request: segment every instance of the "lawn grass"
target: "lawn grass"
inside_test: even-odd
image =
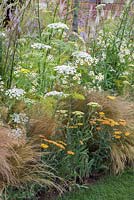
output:
[[[119,176],[115,176],[104,178],[103,180],[99,181],[95,184],[90,186],[86,189],[82,189],[75,191],[77,192],[70,193],[66,195],[63,197],[59,198],[59,200],[134,200],[134,171],[130,170]]]

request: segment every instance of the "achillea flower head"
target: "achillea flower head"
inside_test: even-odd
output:
[[[46,144],[42,143],[41,146],[42,149],[47,149],[49,146]]]
[[[21,67],[20,72],[26,74],[30,72],[30,70],[28,69],[22,68]]]
[[[114,133],[115,135],[119,135],[123,133],[120,131],[115,131]]]
[[[74,155],[76,154],[72,151],[67,151],[67,154],[70,155]]]
[[[117,98],[114,96],[107,96],[107,98],[111,100],[115,100]]]
[[[120,139],[122,137],[120,135],[116,135],[114,136],[116,139]]]
[[[101,105],[95,102],[90,102],[86,105],[89,106],[93,108],[100,108],[101,106]]]
[[[84,114],[84,112],[80,111],[73,111],[72,114],[78,116],[83,116]]]
[[[129,136],[130,134],[130,132],[125,132],[125,134],[124,132],[125,136]]]

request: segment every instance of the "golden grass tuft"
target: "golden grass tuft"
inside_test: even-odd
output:
[[[111,169],[114,174],[117,174],[121,172],[125,169],[126,166],[134,167],[134,134],[130,135],[132,136],[127,137],[123,143],[115,143],[117,144],[113,143],[111,145],[111,157],[112,165]]]
[[[53,174],[53,169],[48,166],[47,164],[41,161],[41,153],[37,147],[33,146],[33,142],[31,138],[30,142],[28,141],[23,141],[10,138],[10,130],[6,128],[0,127],[0,138],[1,136],[0,145],[0,190],[8,186],[13,186],[18,187],[22,185],[24,185],[28,183],[35,183],[51,187],[55,187],[60,190],[60,187],[54,182],[57,177]]]

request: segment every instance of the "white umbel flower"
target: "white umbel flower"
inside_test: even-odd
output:
[[[48,25],[47,27],[50,29],[60,29],[69,30],[68,26],[66,24],[59,22],[57,23],[53,23]]]
[[[22,129],[20,128],[15,128],[17,129],[12,129],[10,135],[8,136],[10,136],[17,139],[18,138],[22,137],[23,133]]]
[[[12,121],[15,123],[19,124],[23,123],[21,124],[26,124],[28,122],[28,118],[25,113],[18,113],[20,114],[16,113],[13,113],[12,117]]]
[[[16,98],[17,99],[22,98],[20,97],[24,96],[25,92],[23,89],[20,89],[15,87],[15,88],[8,89],[5,93],[6,96],[9,96],[10,99]]]
[[[51,91],[47,93],[46,92],[45,97],[54,96],[56,96],[61,97],[66,95],[62,92],[55,91]]]
[[[64,92],[59,92],[55,90],[56,91],[53,91],[46,93],[44,97],[48,97],[52,96],[59,97],[67,97],[69,95],[67,94],[62,93]]]
[[[31,46],[32,48],[37,49],[47,49],[45,50],[51,49],[51,46],[40,43],[33,43]]]
[[[53,69],[56,71],[60,74],[73,75],[76,73],[76,68],[72,66],[66,65],[60,65],[62,66],[57,66]]]
[[[91,55],[86,52],[82,51],[76,51],[72,53],[72,56],[83,59],[88,59],[86,60],[91,59],[92,59]]]

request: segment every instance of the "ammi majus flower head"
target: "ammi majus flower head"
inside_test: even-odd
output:
[[[66,65],[60,65],[62,66],[58,66],[54,67],[54,69],[57,73],[61,74],[70,75],[74,75],[76,72],[76,68],[72,66]]]

